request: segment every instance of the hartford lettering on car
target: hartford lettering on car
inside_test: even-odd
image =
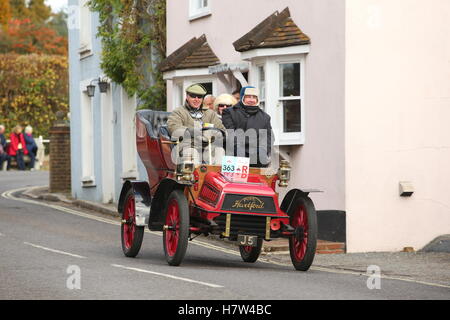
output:
[[[245,198],[238,200],[236,200],[232,206],[232,208],[243,209],[247,209],[251,211],[253,209],[264,209],[264,202],[259,199],[255,197],[245,197]]]

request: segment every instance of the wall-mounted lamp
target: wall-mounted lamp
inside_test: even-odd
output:
[[[93,97],[95,93],[95,85],[90,84],[90,85],[87,86],[87,93],[88,97]]]
[[[106,93],[108,89],[109,84],[106,79],[101,79],[100,77],[97,79],[95,79],[90,82],[90,84],[86,87],[87,91],[87,95],[92,98],[95,94],[95,85],[93,85],[93,82],[97,82],[101,93]]]

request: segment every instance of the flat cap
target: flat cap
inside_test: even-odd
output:
[[[206,89],[200,84],[194,84],[188,87],[187,86],[186,92],[189,93],[201,95],[206,95],[207,93]]]

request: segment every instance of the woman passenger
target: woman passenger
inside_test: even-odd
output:
[[[219,118],[222,118],[223,109],[234,106],[237,102],[237,101],[232,95],[228,94],[222,94],[218,96],[214,102],[214,109],[217,113]]]

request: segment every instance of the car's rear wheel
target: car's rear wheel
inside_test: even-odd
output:
[[[239,248],[240,254],[244,262],[252,263],[256,262],[261,252],[263,242],[263,238],[258,238],[256,247],[250,246],[239,246]]]
[[[306,196],[300,196],[295,199],[290,211],[288,213],[290,217],[290,224],[295,230],[294,235],[289,238],[290,258],[296,270],[307,271],[310,267],[314,259],[317,241],[317,219],[315,207],[311,199]]]
[[[142,244],[144,232],[144,226],[136,226],[136,221],[135,200],[132,188],[126,193],[124,207],[122,214],[121,235],[122,249],[125,256],[130,257],[135,257],[139,252]]]
[[[187,249],[189,234],[189,211],[187,199],[181,190],[174,190],[169,196],[166,207],[166,212],[165,227],[163,233],[163,243],[166,259],[169,265],[176,266],[180,265],[185,255]]]

